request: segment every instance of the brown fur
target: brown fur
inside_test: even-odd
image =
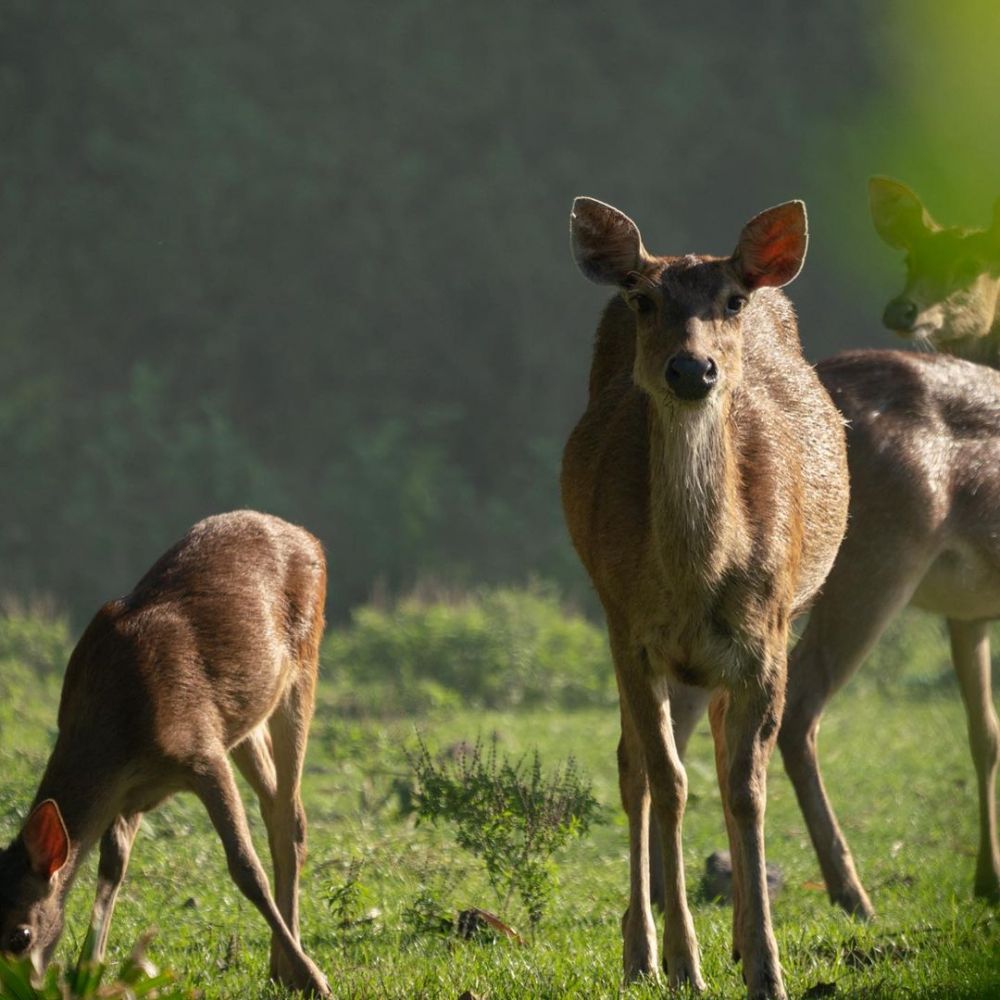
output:
[[[59,710],[59,735],[36,795],[34,816],[56,807],[68,836],[68,860],[48,878],[27,857],[34,837],[27,826],[0,858],[0,948],[26,927],[33,933],[29,948],[39,965],[47,963],[58,941],[65,899],[81,862],[99,840],[102,846],[95,908],[99,952],[103,954],[115,899],[141,815],[176,791],[194,791],[204,802],[222,840],[234,880],[272,926],[271,977],[323,996],[329,992],[324,976],[300,949],[296,881],[305,846],[305,817],[299,796],[299,782],[315,684],[326,587],[326,566],[320,543],[304,530],[267,515],[242,510],[200,521],[150,569],[129,595],[104,605],[89,625],[69,659]],[[270,838],[275,869],[276,906],[253,848],[227,756],[230,752],[258,795]]]
[[[874,350],[847,352],[819,364],[819,376],[848,422],[848,450],[852,488],[849,528],[836,563],[790,661],[788,696],[780,738],[784,760],[804,812],[831,900],[858,916],[870,917],[874,909],[857,875],[850,851],[826,795],[817,759],[817,734],[824,703],[860,665],[892,617],[908,603],[948,618],[953,660],[966,708],[979,794],[980,837],[974,887],[978,896],[1000,903],[1000,851],[998,847],[995,784],[1000,748],[1000,728],[992,701],[988,623],[1000,616],[1000,373],[960,357],[997,364],[1000,354],[999,279],[991,247],[1000,244],[1000,212],[991,231],[946,230],[936,225],[913,193],[897,183],[875,178],[872,183],[872,208],[877,228],[890,244],[908,251],[907,286],[897,301],[920,297],[913,323],[928,344],[955,357]],[[981,273],[960,273],[971,257],[980,261]]]
[[[650,256],[630,220],[601,203],[579,198],[574,212],[573,243],[581,270],[594,280],[618,284],[622,293],[605,310],[597,334],[587,407],[563,453],[562,495],[570,535],[605,607],[622,706],[622,739],[619,756],[622,798],[630,823],[631,894],[623,924],[625,978],[656,974],[656,945],[649,902],[649,794],[665,840],[665,962],[671,983],[703,988],[692,922],[686,903],[679,835],[687,784],[671,722],[669,689],[684,684],[723,691],[718,732],[726,765],[721,784],[740,881],[741,918],[734,926],[734,949],[743,957],[751,996],[784,996],[764,885],[763,822],[766,765],[780,718],[785,676],[785,646],[790,618],[810,603],[832,563],[845,524],[847,489],[842,423],[800,351],[793,309],[776,286],[794,278],[805,250],[804,212],[792,202],[750,221],[732,258]],[[704,400],[678,399],[664,375],[681,356],[715,368],[719,377]],[[734,297],[745,301],[742,311],[728,312]]]

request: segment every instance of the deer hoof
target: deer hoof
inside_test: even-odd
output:
[[[668,963],[668,982],[671,989],[687,987],[693,992],[700,993],[706,989],[706,984],[700,972],[699,966],[697,961],[678,959]]]
[[[874,909],[864,890],[859,888],[849,888],[832,895],[831,899],[834,904],[840,906],[848,915],[864,922],[871,921],[875,916]]]

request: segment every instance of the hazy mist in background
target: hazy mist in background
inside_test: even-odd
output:
[[[583,407],[591,341],[606,294],[580,277],[568,253],[568,211],[575,194],[597,196],[632,215],[653,252],[730,252],[743,222],[761,209],[796,196],[807,200],[812,240],[804,273],[791,287],[807,355],[814,360],[849,346],[891,344],[878,317],[902,284],[902,261],[878,242],[867,215],[866,178],[885,173],[914,186],[940,221],[985,226],[1000,188],[1000,10],[994,2],[815,3],[718,1],[706,6],[640,2],[479,5],[449,0],[361,5],[315,0],[279,5],[252,0],[173,5],[137,0],[3,0],[0,16],[0,593],[52,595],[79,620],[132,585],[158,554],[200,516],[243,505],[266,509],[310,527],[329,549],[331,614],[339,616],[381,584],[395,592],[428,575],[457,585],[543,576],[581,600],[589,592],[561,524],[557,480],[561,444]]]

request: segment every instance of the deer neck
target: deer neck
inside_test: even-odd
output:
[[[653,548],[667,576],[697,590],[711,588],[736,556],[743,517],[739,499],[737,463],[729,400],[719,397],[697,407],[679,407],[650,403],[650,493]]]
[[[985,336],[960,338],[942,343],[939,349],[944,352],[968,361],[1000,369],[1000,297],[998,297],[997,307],[991,328]]]
[[[40,783],[33,806],[51,798],[58,806],[69,836],[70,849],[66,864],[61,873],[62,894],[68,892],[79,867],[118,814],[118,803],[107,794],[115,775],[107,773],[107,767],[96,752],[80,751],[78,747],[68,748],[61,737],[57,742]]]

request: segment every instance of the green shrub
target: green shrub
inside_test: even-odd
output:
[[[573,837],[582,836],[601,815],[588,778],[582,773],[572,757],[550,774],[543,774],[539,755],[536,749],[529,767],[524,757],[516,761],[498,756],[495,739],[485,757],[480,744],[456,757],[435,759],[422,741],[410,761],[416,783],[415,810],[420,819],[445,820],[454,826],[457,844],[481,858],[502,914],[507,912],[514,894],[518,895],[533,931],[541,921],[553,893],[555,874],[553,855]]]
[[[535,587],[482,589],[458,600],[427,600],[412,596],[387,609],[367,605],[355,611],[350,626],[331,632],[324,646],[325,670],[351,695],[359,712],[368,709],[420,711],[461,702],[486,708],[502,709],[525,705],[551,704],[567,707],[615,703],[613,672],[603,631],[580,616],[566,611],[551,590]]]

